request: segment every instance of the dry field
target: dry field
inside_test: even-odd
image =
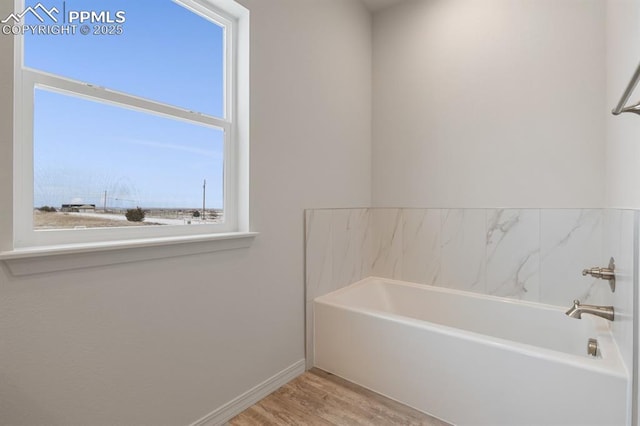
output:
[[[136,226],[153,225],[153,223],[141,222],[131,222],[124,220],[117,220],[106,218],[89,217],[73,214],[58,212],[46,212],[34,211],[34,228],[39,229],[72,229],[80,227],[93,228],[113,227]]]

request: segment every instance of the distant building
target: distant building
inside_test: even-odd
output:
[[[96,208],[95,204],[62,204],[60,211],[63,212],[95,212]]]

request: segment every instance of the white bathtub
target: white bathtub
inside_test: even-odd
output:
[[[378,278],[367,279],[314,300],[315,366],[456,425],[627,425],[627,397],[628,377],[606,320],[585,314],[582,320],[566,317],[562,308]],[[595,358],[587,355],[587,338],[597,338],[600,354]]]

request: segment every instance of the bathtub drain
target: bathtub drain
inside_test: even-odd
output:
[[[588,355],[595,357],[597,356],[598,348],[598,344],[597,340],[593,338],[589,338],[587,347],[587,351]]]

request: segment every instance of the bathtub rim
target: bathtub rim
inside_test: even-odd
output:
[[[569,366],[582,368],[595,372],[622,378],[629,380],[630,376],[622,359],[620,351],[613,337],[612,330],[606,320],[588,315],[581,320],[591,321],[594,325],[597,339],[601,348],[606,347],[605,356],[594,358],[564,352],[471,331],[396,314],[377,309],[354,306],[337,301],[336,297],[355,288],[364,286],[371,282],[379,281],[395,285],[412,287],[422,291],[432,291],[515,305],[526,306],[553,312],[564,312],[563,308],[557,306],[528,301],[511,299],[497,296],[480,294],[467,291],[372,276],[363,279],[325,295],[319,296],[314,299],[314,325],[316,321],[315,304],[325,305],[338,309],[345,310],[361,315],[372,316],[412,327],[416,327],[497,348],[511,351],[542,360],[561,363]],[[315,340],[313,348],[315,358]]]

